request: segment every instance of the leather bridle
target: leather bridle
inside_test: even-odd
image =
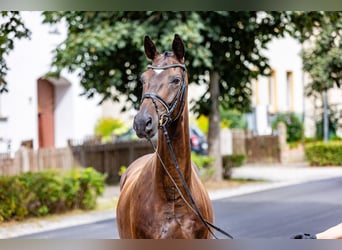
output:
[[[151,99],[153,103],[155,106],[157,114],[158,114],[159,126],[166,125],[171,123],[179,118],[183,110],[185,100],[186,80],[186,66],[182,64],[169,64],[171,65],[162,66],[158,66],[148,65],[147,69],[152,69],[163,70],[171,68],[181,67],[183,70],[183,78],[177,93],[171,102],[172,103],[167,103],[164,99],[157,94],[153,93],[145,93],[142,97],[141,103],[142,102],[147,98]],[[172,114],[176,108],[179,101],[181,102],[181,106],[178,111],[177,115],[173,118],[171,116]],[[157,101],[162,104],[166,112],[161,114],[160,112],[156,101]]]

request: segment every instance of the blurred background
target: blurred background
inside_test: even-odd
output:
[[[0,16],[1,30],[0,35],[0,175],[9,176],[25,172],[56,168],[69,169],[77,166],[94,168],[98,171],[107,174],[107,183],[117,183],[123,170],[137,157],[153,150],[146,141],[137,138],[132,127],[132,121],[140,102],[141,88],[139,77],[149,63],[144,55],[143,40],[145,35],[149,35],[161,51],[169,50],[175,32],[180,35],[186,47],[186,64],[189,72],[190,142],[194,160],[205,173],[215,179],[229,178],[230,168],[248,164],[274,164],[307,163],[314,165],[341,165],[342,107],[341,73],[342,69],[342,12],[309,12],[293,11],[271,12],[262,11],[176,12],[79,12],[1,11]],[[330,152],[331,158],[325,159],[321,152]]]

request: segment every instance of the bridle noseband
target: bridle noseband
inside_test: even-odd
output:
[[[141,103],[142,102],[147,98],[150,98],[155,106],[156,111],[158,116],[159,123],[159,127],[165,126],[178,119],[180,116],[183,110],[185,100],[186,80],[186,66],[182,64],[169,64],[171,65],[159,66],[148,65],[147,69],[152,69],[163,70],[171,68],[181,67],[183,70],[183,79],[181,84],[176,95],[170,104],[169,104],[161,97],[158,94],[154,93],[145,93],[142,97]],[[171,116],[177,106],[179,99],[181,103],[181,106],[177,114],[174,118],[171,118]],[[160,102],[167,112],[160,114],[158,106],[156,101]]]

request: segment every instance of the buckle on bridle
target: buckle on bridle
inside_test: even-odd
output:
[[[168,123],[169,119],[169,116],[166,114],[161,114],[159,120],[159,127],[163,127],[164,126]]]

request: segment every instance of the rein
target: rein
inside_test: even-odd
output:
[[[192,205],[188,203],[180,189],[168,171],[157,150],[150,138],[148,140],[156,153],[161,164],[171,180],[185,204],[199,217],[202,222],[207,228],[211,235],[216,239],[219,238],[213,233],[212,228],[218,231],[226,236],[231,239],[234,239],[230,234],[219,228],[208,221],[203,217],[193,197],[181,171],[174,152],[171,143],[166,127],[166,125],[178,119],[183,110],[184,104],[185,103],[184,94],[186,87],[185,79],[186,75],[186,69],[185,65],[181,64],[170,64],[172,65],[160,66],[153,66],[149,65],[148,68],[155,69],[160,69],[164,70],[169,68],[180,67],[184,69],[183,81],[176,95],[171,104],[167,104],[159,95],[152,93],[147,93],[142,96],[142,101],[146,98],[150,98],[155,106],[157,114],[159,118],[159,126],[162,130],[167,143],[168,149],[178,174],[184,186],[184,188],[189,198]],[[171,119],[171,115],[176,107],[179,100],[181,97],[181,107],[178,112],[175,118]],[[160,115],[158,107],[156,100],[160,102],[164,106],[166,113]]]

